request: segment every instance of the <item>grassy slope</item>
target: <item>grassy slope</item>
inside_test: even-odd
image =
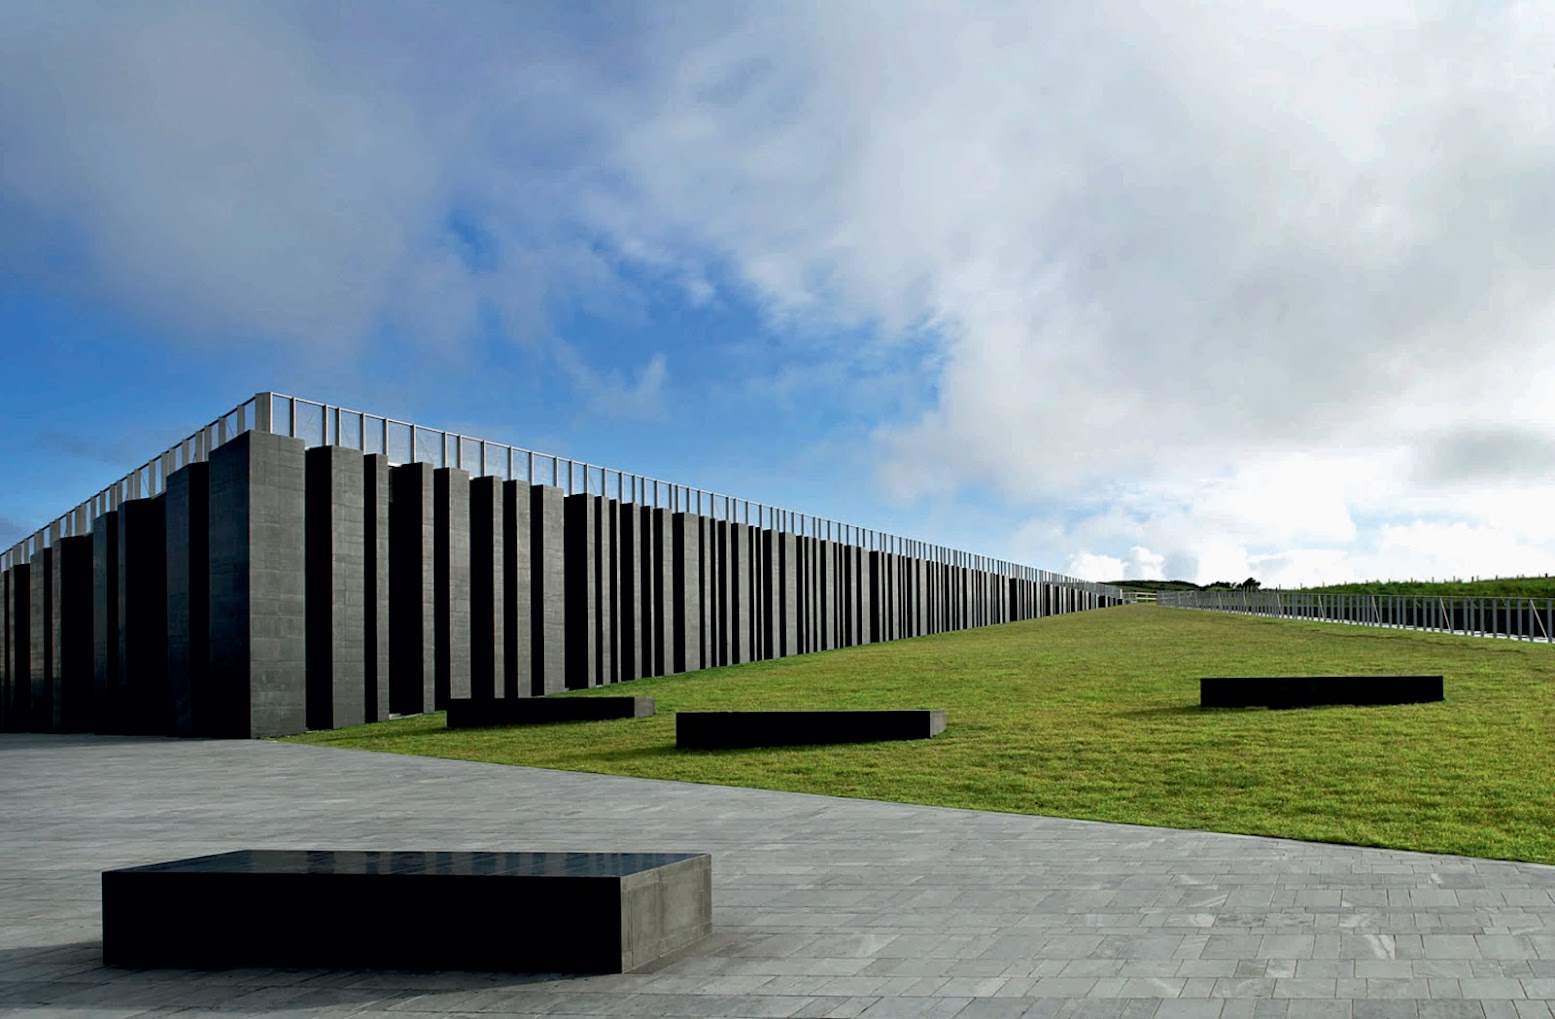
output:
[[[310,743],[557,768],[1146,824],[1262,834],[1555,863],[1555,647],[1144,607],[1126,607],[631,683],[595,692],[654,694],[660,714],[647,720],[448,733],[439,714],[298,737]],[[675,709],[948,707],[951,727],[932,741],[771,750],[684,752],[674,749]],[[1207,674],[1443,673],[1448,701],[1430,705],[1273,711],[1200,710],[1196,679]]]

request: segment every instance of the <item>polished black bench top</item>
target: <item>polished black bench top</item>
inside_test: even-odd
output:
[[[290,850],[248,849],[122,869],[123,873],[146,873],[280,875],[322,874],[329,875],[442,875],[520,877],[622,877],[654,869],[702,855],[689,853],[635,853],[431,851]]]

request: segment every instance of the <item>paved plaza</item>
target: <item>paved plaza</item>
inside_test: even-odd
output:
[[[519,768],[280,744],[78,736],[0,735],[0,1013],[11,1015],[609,1015],[735,1017],[1129,1017],[1398,1016],[1549,1017],[1555,997],[1555,867]],[[101,966],[100,871],[244,847],[293,848],[706,851],[714,855],[714,937],[644,972],[605,976],[395,972],[114,970]],[[493,938],[507,925],[547,923],[545,915],[491,917]]]

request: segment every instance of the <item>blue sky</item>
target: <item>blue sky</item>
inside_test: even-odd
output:
[[[10,6],[0,49],[0,333],[8,373],[0,546],[9,544],[258,390],[276,390],[609,465],[1100,580],[1147,575],[1276,583],[1555,572],[1555,23],[1544,4],[932,4],[852,3],[561,4],[21,3]]]

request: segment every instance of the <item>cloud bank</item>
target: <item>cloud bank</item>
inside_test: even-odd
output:
[[[364,351],[388,335],[443,350],[490,329],[519,342],[543,342],[552,308],[615,302],[650,280],[689,304],[748,302],[789,367],[876,393],[883,379],[912,378],[871,428],[881,493],[904,502],[983,498],[1007,508],[1011,533],[987,546],[1105,580],[1124,574],[1281,581],[1555,570],[1555,548],[1536,511],[1555,491],[1555,140],[1555,23],[1542,3],[1461,4],[895,4],[612,4],[580,15],[567,6],[291,6],[22,7],[0,45],[0,265],[128,308],[184,337]],[[677,376],[673,352],[636,351],[615,364],[557,355],[585,399],[651,419]]]

